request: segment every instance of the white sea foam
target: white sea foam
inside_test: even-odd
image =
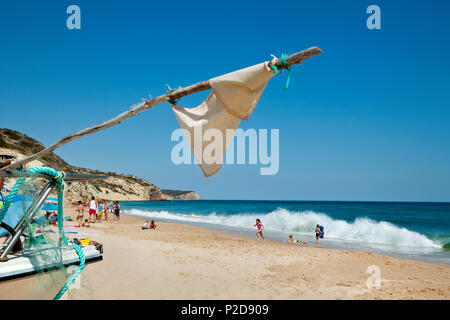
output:
[[[212,213],[207,215],[189,214],[180,214],[167,211],[147,211],[135,209],[126,210],[127,214],[148,218],[161,219],[165,219],[195,223],[207,223],[231,227],[235,227],[252,229],[256,218],[261,219],[266,231],[273,231],[309,235],[313,234],[315,227],[318,223],[325,227],[325,234],[327,239],[332,239],[376,245],[384,245],[395,248],[409,247],[432,248],[438,248],[443,247],[429,239],[424,235],[395,225],[391,223],[383,221],[379,222],[366,218],[359,218],[352,222],[348,222],[343,220],[335,220],[325,214],[310,211],[294,212],[280,208],[266,214],[245,214],[219,215]]]

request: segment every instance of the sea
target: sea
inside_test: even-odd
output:
[[[176,201],[122,201],[121,206],[125,214],[141,217],[150,220],[172,222],[198,226],[256,238],[255,220],[259,218],[264,226],[264,238],[277,241],[286,242],[290,233],[298,240],[308,241],[307,246],[359,250],[412,259],[450,265],[450,203],[400,202],[358,202],[336,201],[274,201],[210,200],[186,201],[178,200]],[[324,238],[315,243],[315,228],[318,224],[324,227]]]

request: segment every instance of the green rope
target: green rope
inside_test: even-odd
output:
[[[81,273],[85,266],[85,257],[83,251],[81,247],[74,243],[72,243],[72,245],[78,255],[80,259],[80,264],[78,268],[67,281],[61,289],[54,298],[53,300],[59,300],[68,289],[70,286],[75,280],[79,275]]]
[[[274,74],[278,72],[278,68],[274,65],[271,63],[269,63],[269,65],[272,70],[272,71]]]
[[[57,184],[58,202],[58,226],[60,238],[59,239],[59,244],[61,247],[61,241],[67,246],[68,241],[65,235],[63,225],[63,215],[64,193],[64,179],[65,175],[64,172],[59,172],[51,168],[45,167],[36,167],[31,169],[33,172],[37,172],[46,174],[50,176],[55,180]],[[85,266],[85,257],[81,247],[74,243],[71,244],[78,255],[80,259],[80,263],[77,269],[72,276],[68,279],[64,285],[54,298],[53,300],[59,300],[83,270]]]
[[[69,243],[65,235],[63,225],[64,185],[65,187],[64,179],[65,175],[64,172],[59,172],[51,168],[45,167],[34,167],[26,171],[28,173],[39,173],[47,175],[56,182],[57,186],[58,202],[58,220],[59,242],[59,247],[63,242],[66,246]],[[83,270],[85,265],[85,257],[81,247],[74,243],[71,244],[81,260],[78,268],[61,289],[55,297],[54,300],[59,300]],[[19,178],[13,187],[5,203],[0,212],[0,221],[2,221],[15,195],[16,195],[26,178]]]
[[[288,70],[288,74],[286,84],[284,88],[284,90],[287,90],[290,82],[290,78],[291,68],[290,66],[289,68],[286,62],[287,55],[283,54],[282,53],[281,59],[280,57],[282,67],[286,68]],[[274,65],[271,63],[269,63],[269,65],[272,70],[272,71],[274,74],[278,72],[278,68]]]
[[[66,245],[69,243],[63,231],[63,220],[64,188],[65,185],[63,180],[65,176],[64,172],[59,172],[51,168],[47,167],[35,167],[28,170],[27,172],[31,172],[45,174],[49,176],[54,179],[57,184],[58,206],[58,228],[60,236],[59,245],[63,243]]]
[[[281,59],[281,63],[283,67],[284,67],[288,70],[288,74],[286,84],[284,88],[284,90],[287,90],[288,86],[289,86],[290,80],[291,67],[288,67],[287,62],[286,64],[286,59],[287,55],[283,54],[282,53]]]
[[[60,246],[62,241],[66,245],[69,243],[65,235],[63,225],[63,214],[64,192],[64,179],[65,175],[63,172],[59,172],[51,168],[43,167],[37,167],[35,171],[40,173],[44,173],[50,176],[55,180],[57,184],[58,202],[58,226],[60,238],[59,241]],[[76,279],[85,267],[85,257],[81,247],[74,243],[71,244],[78,255],[80,259],[80,263],[77,269],[72,276],[68,279],[64,285],[54,298],[53,300],[59,300],[68,289],[70,286]]]

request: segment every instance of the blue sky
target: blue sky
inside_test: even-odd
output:
[[[448,1],[254,1],[100,1],[0,1],[0,126],[20,131],[48,145],[65,135],[113,117],[149,95],[158,96],[166,91],[165,85],[184,86],[270,59],[270,54],[291,53],[317,45],[325,52],[292,69],[290,88],[283,92],[286,74],[278,75],[271,80],[255,111],[242,128],[278,128],[280,132],[280,169],[277,175],[261,177],[259,165],[225,165],[214,177],[204,178],[197,165],[175,166],[169,158],[174,144],[169,135],[179,126],[168,104],[160,105],[110,129],[82,138],[55,151],[72,165],[132,174],[145,178],[161,188],[195,190],[208,199],[371,200],[430,201],[450,201],[450,51],[448,37],[450,26]],[[71,3],[81,7],[81,30],[68,30],[66,9]],[[366,9],[371,3],[381,7],[381,30],[368,30]],[[205,92],[181,99],[180,106],[194,107],[207,97]]]

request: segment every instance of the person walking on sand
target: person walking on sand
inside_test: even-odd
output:
[[[261,237],[262,238],[260,239],[265,240],[262,231],[263,233],[264,227],[261,222],[260,219],[256,219],[256,224],[253,226],[256,226],[258,228],[258,232],[257,230],[256,235],[256,236],[258,240],[260,235]]]
[[[77,210],[76,208],[77,214],[76,221],[80,224],[82,223],[84,215],[84,207],[81,201],[81,200],[78,201]]]
[[[95,198],[96,197],[92,196],[90,201],[89,204],[89,221],[90,223],[94,223],[96,218],[97,202],[96,204]],[[92,222],[92,217],[95,220],[93,221]]]

